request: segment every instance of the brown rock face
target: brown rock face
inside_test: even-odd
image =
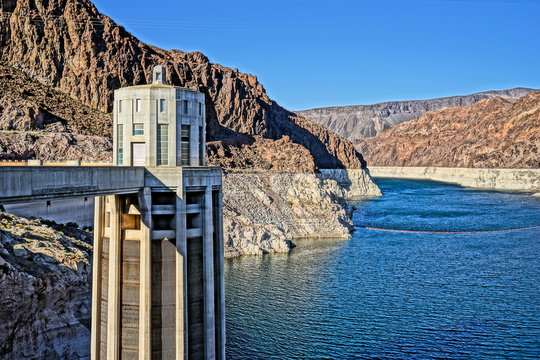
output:
[[[0,318],[0,359],[85,359],[90,357],[90,331],[91,309],[90,299],[91,287],[91,271],[92,233],[70,226],[60,226],[39,219],[29,220],[0,212]]]
[[[517,99],[504,99],[499,97],[482,101],[471,106],[447,109],[435,112],[428,112],[417,119],[394,127],[373,138],[363,139],[358,146],[366,158],[369,165],[394,166],[429,166],[452,167],[493,168],[540,168],[540,91]]]
[[[68,133],[26,132],[2,132],[0,135],[0,159],[17,160],[35,159],[61,161],[64,160],[78,160],[90,162],[99,161],[112,162],[112,145],[111,141],[103,137],[79,135]]]
[[[22,73],[4,64],[0,64],[0,159],[19,160],[34,158],[45,160],[111,161],[112,142],[106,136],[110,137],[111,127],[111,115],[96,110],[77,101],[64,94],[27,77]]]
[[[68,132],[76,134],[111,137],[111,114],[104,113],[71,98],[62,93],[40,83],[30,78],[23,73],[3,63],[0,63],[0,130],[38,131],[53,132]]]
[[[360,168],[363,164],[362,157],[351,144],[320,125],[285,110],[270,99],[256,77],[212,63],[200,52],[187,53],[177,50],[167,51],[142,43],[106,16],[99,13],[93,4],[86,0],[19,0],[4,2],[0,12],[0,53],[2,60],[45,85],[55,88],[85,104],[106,112],[112,109],[112,91],[120,87],[148,83],[151,78],[151,70],[155,64],[166,65],[169,83],[200,91],[206,94],[208,140],[220,141],[241,135],[258,136],[276,140],[286,136],[309,151],[317,168]]]
[[[244,136],[225,141],[216,141],[207,143],[207,163],[210,165],[219,166],[227,171],[237,169],[246,169],[265,170],[275,172],[287,172],[293,169],[296,171],[304,173],[311,173],[315,171],[316,167],[313,158],[307,149],[302,146],[292,142],[288,136],[275,141],[265,139],[259,136],[254,137]]]

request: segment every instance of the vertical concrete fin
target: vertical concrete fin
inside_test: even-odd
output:
[[[204,302],[204,335],[205,359],[215,359],[215,315],[214,311],[215,307],[214,300],[214,257],[213,234],[212,199],[212,189],[209,185],[204,193],[203,214],[203,256]]]
[[[187,349],[188,349],[187,342],[188,337],[186,320],[187,321],[186,311],[187,307],[185,306],[186,298],[186,291],[185,284],[187,283],[185,278],[187,262],[184,260],[187,252],[186,233],[186,205],[184,199],[184,194],[182,180],[180,176],[176,197],[176,230],[176,245],[177,249],[176,258],[176,345],[176,360],[183,360],[188,358]]]
[[[216,248],[217,259],[215,259],[218,268],[214,270],[215,276],[219,276],[219,279],[214,279],[215,283],[219,283],[219,293],[218,298],[214,300],[218,303],[216,307],[218,309],[216,315],[216,331],[220,332],[219,336],[216,336],[216,341],[220,341],[216,345],[216,359],[221,360],[225,360],[225,347],[226,335],[225,312],[225,298],[224,269],[224,255],[223,232],[223,213],[222,190],[220,189],[215,191],[217,196],[214,198],[216,210],[213,215],[215,229],[213,229],[216,236]]]
[[[119,354],[120,315],[120,290],[121,286],[120,281],[121,263],[121,196],[110,196],[111,214],[110,224],[111,230],[109,260],[109,284],[107,342],[107,360],[119,360]]]
[[[140,220],[140,290],[139,325],[139,360],[150,360],[152,351],[151,346],[151,280],[152,276],[151,257],[151,251],[152,217],[151,213],[152,207],[152,194],[150,188],[146,187],[140,190],[138,198],[141,215]]]
[[[103,197],[95,197],[94,225],[93,258],[92,305],[91,340],[91,360],[99,360],[100,356],[101,335],[100,331],[101,325],[101,294],[102,272],[102,241],[104,230],[104,216],[105,210]]]

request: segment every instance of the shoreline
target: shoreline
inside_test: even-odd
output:
[[[518,191],[540,193],[540,169],[532,169],[468,168],[434,167],[378,166],[370,166],[367,170],[371,177],[390,178],[396,178],[439,181],[448,183],[452,183],[471,188],[491,190]]]
[[[294,245],[293,239],[310,238],[348,238],[353,228],[351,217],[352,209],[351,200],[382,195],[379,189],[371,180],[364,169],[324,169],[319,173],[228,173],[223,176],[223,216],[225,257],[234,257],[244,255],[261,255],[269,253],[288,252]]]

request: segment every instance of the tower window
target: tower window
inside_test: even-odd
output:
[[[166,104],[165,99],[160,99],[159,102],[159,111],[161,112],[165,112],[166,108]]]
[[[144,135],[144,124],[140,123],[134,123],[133,126],[133,135],[136,136],[140,135]]]
[[[200,103],[198,104],[199,108],[199,115],[202,115],[202,103]]]
[[[142,100],[140,99],[136,99],[136,112],[140,112],[142,109]]]
[[[183,112],[184,114],[188,114],[188,102],[189,101],[185,100],[183,102]]]
[[[164,124],[159,124],[157,130],[157,165],[160,166],[164,165],[168,165],[168,125]]]
[[[190,163],[190,125],[182,125],[181,128],[181,165],[189,165]]]
[[[118,124],[117,127],[117,134],[118,146],[117,161],[118,165],[122,165],[123,163],[123,126],[122,124]]]
[[[119,100],[118,103],[118,111],[121,112],[122,112],[122,100]]]

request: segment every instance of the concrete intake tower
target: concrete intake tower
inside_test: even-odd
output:
[[[156,359],[225,359],[225,301],[224,297],[221,169],[205,165],[205,97],[202,93],[166,84],[166,75],[164,66],[156,66],[153,71],[153,84],[122,88],[114,92],[114,136],[113,164],[119,167],[135,167],[144,172],[144,185],[135,193],[131,190],[119,194],[96,197],[94,236],[92,325],[91,356],[93,360]]]

